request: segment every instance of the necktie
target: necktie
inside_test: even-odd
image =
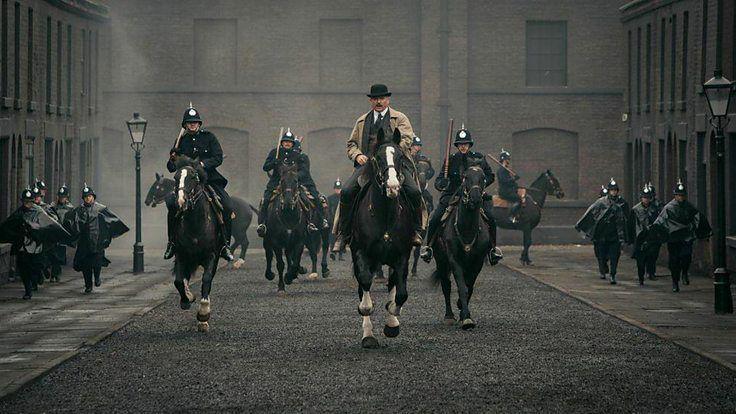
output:
[[[376,119],[375,124],[376,126],[380,126],[383,118],[383,115],[380,113],[378,113],[378,115]]]

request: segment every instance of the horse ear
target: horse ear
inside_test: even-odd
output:
[[[393,141],[395,145],[399,145],[401,141],[401,132],[400,132],[398,127],[394,129],[393,136]]]
[[[547,169],[546,171],[548,175],[549,173],[551,175],[552,174],[550,170],[551,169]]]
[[[160,174],[157,172],[155,173],[156,181],[158,181],[162,178],[161,174]]]

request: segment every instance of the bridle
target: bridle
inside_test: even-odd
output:
[[[179,190],[184,192],[184,199],[185,201],[183,206],[179,207],[179,213],[183,214],[187,211],[191,210],[192,207],[197,204],[201,197],[203,196],[204,192],[203,186],[201,184],[200,178],[197,172],[194,168],[186,167],[179,170],[179,175],[183,169],[188,168],[190,169],[193,175],[192,178],[194,180],[195,184],[191,189],[187,190],[186,186],[180,186],[178,184],[174,193],[178,195]]]
[[[372,167],[374,174],[374,179],[379,188],[385,188],[388,178],[388,170],[393,167],[395,170],[399,181],[399,186],[403,185],[405,178],[401,168],[399,166],[402,160],[401,155],[400,155],[394,160],[394,164],[395,165],[391,166],[387,164],[385,168],[380,167],[377,154],[371,158]],[[393,154],[400,154],[401,152],[397,147]],[[376,154],[379,153],[377,149]]]
[[[458,225],[460,211],[458,208],[453,223],[453,227],[458,239],[463,246],[463,248],[466,253],[470,252],[473,246],[476,242],[478,238],[480,230],[479,226],[475,226],[475,231],[472,239],[470,242],[466,242],[463,237]],[[470,186],[467,185],[467,171],[466,171],[461,184],[462,190],[463,188],[461,199],[463,206],[467,206],[470,202],[470,195],[473,190],[477,189],[481,194],[481,199],[482,201],[483,187],[479,184],[474,184]],[[470,166],[468,171],[477,171],[482,173],[482,170],[477,166]],[[480,215],[480,205],[474,214]]]
[[[462,181],[461,186],[463,190],[461,200],[463,204],[467,205],[470,201],[470,194],[473,190],[478,189],[482,196],[484,191],[483,187],[479,184],[475,184],[469,187],[466,186],[467,175],[464,175]],[[479,167],[473,166],[468,168],[468,170],[482,171]]]
[[[154,193],[153,200],[152,199],[151,203],[153,206],[164,203],[166,199],[166,197],[171,193],[169,192],[164,192],[166,191],[159,193],[158,191],[155,195]],[[161,180],[161,185],[157,180],[156,185],[160,185],[163,187],[164,183],[163,185],[164,180],[162,178]],[[177,190],[172,189],[172,191],[170,192],[176,193]],[[155,189],[158,190],[158,188]]]
[[[298,219],[292,224],[285,222],[282,217],[282,213],[284,212],[284,208],[287,204],[283,183],[284,176],[287,174],[296,174],[296,171],[285,171],[284,173],[280,174],[281,178],[279,185],[280,189],[279,194],[279,205],[277,211],[276,218],[283,226],[287,231],[287,233],[291,233],[298,225],[301,221],[303,212],[299,205],[299,187],[297,186],[289,203],[294,206],[298,213]]]

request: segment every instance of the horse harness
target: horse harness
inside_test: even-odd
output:
[[[177,211],[177,216],[179,217],[183,216],[185,212],[198,203],[203,196],[206,197],[209,204],[213,209],[219,224],[224,225],[223,213],[224,209],[222,205],[219,197],[214,190],[208,185],[201,183],[199,176],[195,171],[194,178],[198,184],[188,191],[183,187],[177,186],[176,191],[185,191],[185,205]]]

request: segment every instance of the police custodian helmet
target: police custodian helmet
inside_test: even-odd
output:
[[[65,184],[61,186],[58,191],[57,194],[59,197],[68,197],[69,195],[69,190],[68,188]]]
[[[673,194],[676,195],[687,195],[687,190],[684,184],[680,178],[678,178],[678,181],[674,189]]]
[[[465,128],[464,123],[456,134],[455,139],[453,145],[457,146],[461,144],[469,144],[471,147],[474,143],[474,142],[469,131]]]
[[[47,188],[47,187],[44,181],[41,179],[36,178],[36,180],[35,187],[39,189],[40,190],[46,190]]]
[[[511,155],[509,152],[502,148],[502,149],[499,155],[499,159],[500,161],[509,160],[511,159]]]
[[[641,191],[640,196],[642,198],[652,199],[652,190],[650,186],[649,185],[645,185]]]
[[[334,182],[333,189],[341,189],[342,187],[342,183],[340,179],[339,178]]]
[[[89,195],[92,195],[96,197],[96,194],[92,188],[85,183],[82,189],[82,198],[83,198]]]
[[[612,176],[607,186],[608,191],[613,190],[619,190],[619,188],[618,184]]]
[[[29,201],[33,201],[34,199],[35,198],[31,189],[27,187],[22,192],[21,196],[21,200],[24,202]]]
[[[184,113],[182,123],[182,127],[185,127],[185,124],[189,122],[197,122],[202,124],[202,120],[198,111],[193,107],[191,101],[189,106]]]
[[[294,143],[295,142],[295,138],[293,133],[290,130],[290,128],[287,128],[287,131],[282,136],[280,140],[280,142],[290,142]]]
[[[417,136],[414,136],[412,141],[412,145],[415,146],[423,146],[421,138]]]

